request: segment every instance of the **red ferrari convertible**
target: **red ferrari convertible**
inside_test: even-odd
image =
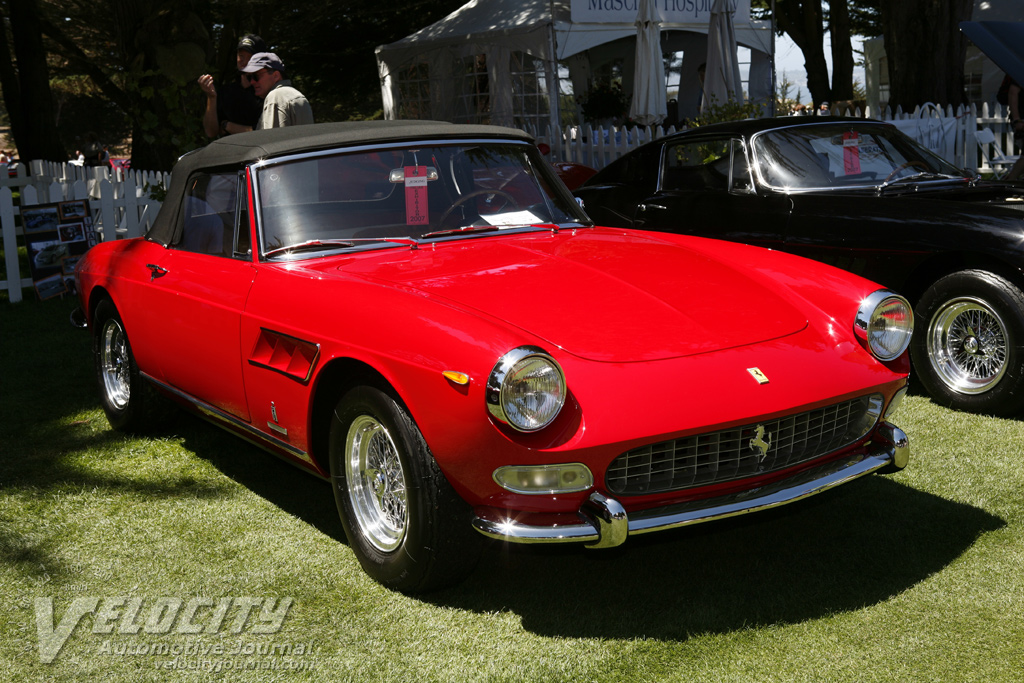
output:
[[[907,301],[857,276],[789,254],[702,238],[594,227],[524,132],[503,128],[402,121],[311,125],[228,136],[180,159],[156,224],[144,238],[105,242],[91,249],[77,266],[82,322],[92,330],[101,402],[113,428],[149,429],[173,401],[331,482],[345,532],[364,569],[380,583],[408,593],[436,588],[466,575],[487,537],[513,543],[581,543],[594,548],[618,546],[630,536],[717,519],[790,503],[873,472],[894,472],[908,465],[907,437],[888,421],[906,389],[912,314]]]

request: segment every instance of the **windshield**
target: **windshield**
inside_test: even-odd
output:
[[[399,146],[343,153],[328,153],[257,167],[256,181],[263,255],[306,249],[333,248],[392,242],[408,244],[421,240],[542,224],[585,223],[586,217],[530,144],[486,143]]]
[[[875,188],[884,183],[912,177],[923,179],[949,177],[960,179],[965,177],[962,172],[891,126],[841,124],[837,123],[796,127],[769,131],[756,135],[752,143],[757,169],[763,183],[777,189],[792,190],[869,187]]]

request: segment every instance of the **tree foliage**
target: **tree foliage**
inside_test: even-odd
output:
[[[205,142],[200,124],[204,100],[195,80],[203,73],[214,73],[220,82],[236,77],[235,47],[240,36],[256,32],[283,59],[295,84],[309,97],[318,121],[373,117],[381,109],[379,80],[374,55],[375,46],[402,38],[458,8],[465,0],[398,0],[387,3],[335,3],[305,0],[0,0],[0,84],[12,123],[12,132],[22,158],[64,158],[77,139],[92,131],[108,141],[130,131],[132,162],[138,167],[167,169],[180,154]],[[40,153],[44,130],[57,144]],[[13,37],[25,43],[32,36],[37,43],[23,48],[10,42]],[[55,103],[62,112],[58,126]]]
[[[374,48],[411,34],[459,8],[466,0],[395,0],[385,3],[326,2],[315,0],[0,0],[0,82],[15,141],[23,158],[64,158],[89,131],[108,141],[129,137],[135,166],[166,170],[181,153],[206,142],[201,131],[202,95],[195,81],[203,73],[214,73],[220,82],[236,77],[234,54],[239,36],[256,32],[283,59],[296,86],[306,94],[319,121],[380,117],[380,87]],[[964,42],[956,28],[957,20],[969,18],[972,0],[840,0],[775,0],[776,29],[789,35],[804,53],[810,93],[816,103],[853,96],[851,35],[884,35],[889,60],[893,103],[958,103],[961,89]],[[827,31],[831,31],[833,72],[830,79],[823,43]],[[754,10],[766,19],[771,0],[753,0]]]

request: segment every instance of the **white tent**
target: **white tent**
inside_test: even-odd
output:
[[[376,48],[386,118],[427,118],[460,122],[490,123],[530,128],[539,133],[561,125],[559,80],[571,80],[574,96],[584,95],[601,69],[617,63],[625,92],[631,94],[635,51],[637,2],[596,3],[591,0],[472,0],[445,18],[401,40]],[[696,116],[700,90],[696,67],[706,59],[709,9],[701,3],[675,3],[690,10],[662,11],[662,52],[684,52],[680,73],[678,117]],[[749,0],[732,0],[737,8],[735,20],[737,43],[751,49],[750,73],[746,90],[750,100],[768,99],[771,94],[771,31],[768,23],[750,21]],[[591,5],[617,5],[619,9],[593,9]]]

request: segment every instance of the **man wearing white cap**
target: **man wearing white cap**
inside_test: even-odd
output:
[[[253,55],[242,71],[248,74],[256,95],[264,100],[262,113],[254,129],[260,129],[309,124],[314,123],[312,110],[305,96],[291,85],[291,81],[285,78],[284,65],[275,53],[262,52]]]

